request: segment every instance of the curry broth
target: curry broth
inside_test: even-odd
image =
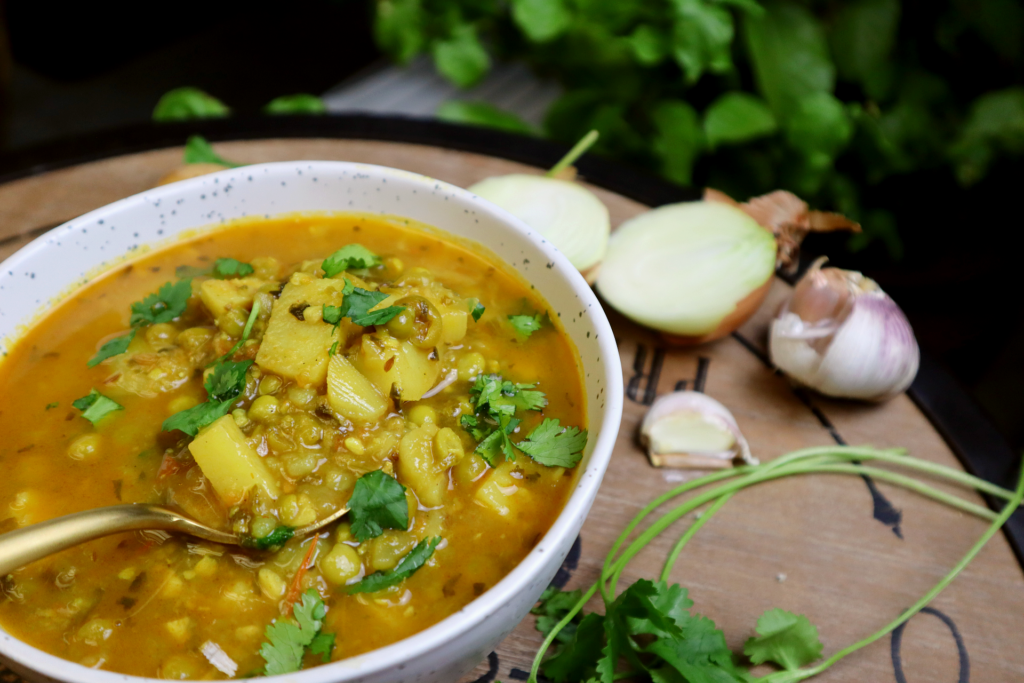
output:
[[[181,433],[161,433],[161,422],[182,407],[207,400],[199,370],[174,390],[144,396],[118,389],[111,370],[117,360],[86,367],[102,342],[125,333],[130,305],[172,280],[179,266],[209,267],[217,257],[247,261],[271,255],[281,264],[285,283],[290,265],[325,257],[344,244],[357,243],[382,256],[399,258],[402,273],[425,267],[442,286],[487,306],[479,322],[469,320],[465,337],[443,352],[452,373],[467,354],[481,353],[489,371],[514,382],[536,383],[549,402],[543,410],[523,415],[518,439],[547,417],[585,428],[585,400],[576,350],[555,321],[524,339],[507,324],[507,316],[549,310],[541,298],[511,270],[469,246],[390,220],[360,215],[311,215],[247,221],[186,239],[116,267],[61,302],[20,339],[0,365],[0,421],[7,436],[0,448],[0,532],[81,510],[130,502],[178,504],[205,522],[228,524],[227,512],[183,448]],[[290,539],[279,552],[248,551],[180,537],[124,534],[86,544],[30,565],[3,578],[0,622],[9,633],[40,649],[81,664],[136,675],[175,678],[225,678],[199,651],[212,641],[238,664],[237,677],[263,671],[259,652],[266,626],[282,616],[282,602],[269,575],[291,583],[310,547],[311,539]],[[419,501],[407,532],[414,541],[436,533],[444,539],[426,565],[399,585],[379,592],[349,595],[319,568],[333,546],[345,543],[358,550],[369,575],[383,541],[367,551],[349,537],[346,522],[322,535],[300,587],[317,589],[328,607],[323,630],[337,635],[331,659],[343,659],[395,642],[452,614],[499,581],[521,561],[558,515],[575,482],[575,470],[540,466],[520,453],[514,465],[464,473],[468,466],[448,470],[443,505],[432,511]],[[404,435],[429,423],[458,432],[471,463],[475,441],[459,427],[459,413],[466,414],[470,383],[460,373],[458,381],[428,399],[393,402],[388,419],[356,429],[293,406],[292,397],[311,390],[287,379],[279,388],[278,422],[239,422],[259,431],[286,491],[334,487],[327,502],[347,499],[346,482],[369,470],[401,468],[397,446],[380,458],[358,453],[349,436],[374,445],[387,428]],[[321,430],[317,443],[297,442],[296,455],[274,449],[273,429],[292,414]],[[70,404],[95,388],[124,407],[93,426]],[[481,503],[481,488],[493,479],[508,497],[507,506]],[[298,478],[287,474],[296,470],[313,453],[319,468]],[[257,390],[247,390],[237,404],[251,412]],[[189,300],[189,321],[203,321],[197,302]],[[320,662],[307,654],[307,667]]]

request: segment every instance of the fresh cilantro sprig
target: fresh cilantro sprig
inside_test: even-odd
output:
[[[105,343],[93,357],[87,362],[87,366],[91,368],[108,358],[124,353],[136,335],[137,329],[133,329],[126,335],[120,336]]]
[[[325,277],[329,278],[347,270],[371,268],[382,263],[379,256],[359,244],[350,244],[343,247],[324,260],[321,267],[325,272]]]
[[[326,614],[326,606],[317,592],[312,588],[303,593],[301,601],[294,606],[292,619],[276,620],[266,627],[265,636],[269,642],[263,644],[259,653],[266,663],[263,673],[268,676],[292,673],[302,669],[303,659],[306,652],[321,656],[324,662],[328,662],[334,645],[335,634],[322,633],[323,621]]]
[[[228,413],[230,409],[244,389],[247,368],[253,364],[252,360],[234,362],[230,361],[218,363],[204,384],[209,397],[206,402],[175,414],[165,420],[162,425],[163,431],[179,430],[191,436],[195,436],[201,428],[213,422]]]
[[[187,306],[187,302],[191,294],[191,278],[180,280],[176,283],[166,283],[158,291],[131,305],[131,315],[129,323],[133,329],[127,334],[108,341],[99,350],[87,363],[87,367],[94,367],[104,360],[125,352],[141,326],[169,322],[183,313]]]
[[[82,412],[82,417],[88,420],[94,425],[106,416],[114,412],[125,409],[120,404],[92,389],[89,394],[73,401],[72,406]]]
[[[517,443],[516,447],[542,465],[553,467],[574,467],[580,460],[588,439],[587,430],[581,430],[576,427],[562,427],[558,419],[546,418],[523,440]]]
[[[512,315],[508,316],[508,320],[517,333],[525,338],[529,337],[535,332],[541,328],[543,323],[543,314],[536,314],[534,315]]]
[[[384,324],[406,309],[401,306],[391,306],[375,311],[370,310],[390,296],[382,292],[368,290],[354,286],[347,278],[342,291],[343,299],[341,307],[322,305],[322,317],[324,321],[337,327],[340,323],[342,318],[349,318],[353,323],[364,327]]]
[[[407,529],[409,522],[408,503],[405,492],[405,487],[392,477],[380,470],[376,470],[365,474],[357,480],[351,497],[348,503],[351,531],[356,540],[361,543],[381,535],[384,529]]]
[[[417,571],[428,561],[441,541],[442,537],[434,537],[421,540],[408,554],[403,557],[393,569],[386,571],[377,571],[347,588],[349,594],[376,592],[400,583]]]
[[[241,278],[253,274],[255,271],[252,265],[237,260],[233,258],[218,258],[215,262],[212,272],[215,278],[222,279]]]

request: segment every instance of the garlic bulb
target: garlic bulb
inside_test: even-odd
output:
[[[872,280],[857,272],[821,267],[825,260],[821,258],[803,276],[771,325],[769,347],[772,362],[794,380],[829,396],[870,400],[884,400],[907,389],[916,375],[920,358],[920,352],[909,322],[895,302]]]
[[[731,413],[719,402],[702,393],[693,391],[679,391],[659,397],[650,408],[641,425],[640,441],[647,449],[649,460],[654,467],[709,469],[730,467],[737,458],[748,464],[757,464],[757,460],[751,456],[748,445]]]

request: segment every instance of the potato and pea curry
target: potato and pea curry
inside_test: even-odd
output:
[[[0,415],[6,436],[0,450],[0,533],[84,509],[123,503],[154,503],[176,507],[199,521],[240,535],[245,546],[226,546],[158,532],[120,534],[66,551],[1,577],[0,622],[6,631],[38,648],[86,666],[173,679],[280,674],[362,653],[408,637],[458,610],[500,580],[534,547],[560,511],[575,482],[575,468],[586,445],[585,400],[576,350],[540,297],[510,269],[475,247],[401,221],[350,213],[246,221],[190,238],[115,268],[70,296],[27,331],[0,365]],[[300,538],[293,532],[344,507],[350,512],[315,536]]]

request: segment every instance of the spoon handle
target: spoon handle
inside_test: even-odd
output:
[[[76,545],[102,537],[122,532],[137,530],[166,530],[183,532],[220,543],[236,544],[239,540],[232,534],[217,531],[186,518],[171,510],[158,506],[139,504],[126,504],[95,509],[63,516],[0,535],[0,577],[39,559]]]

